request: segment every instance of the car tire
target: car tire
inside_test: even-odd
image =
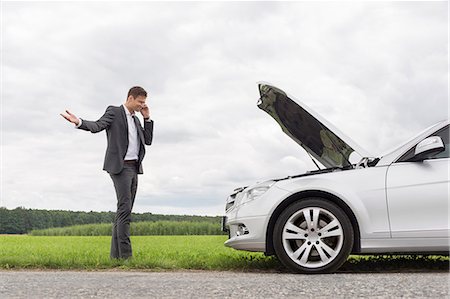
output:
[[[273,234],[273,239],[275,252],[279,260],[289,269],[294,272],[301,273],[328,273],[336,271],[347,259],[352,249],[354,240],[354,233],[352,225],[348,217],[343,210],[333,203],[324,199],[318,198],[305,198],[290,205],[279,216],[275,224]]]

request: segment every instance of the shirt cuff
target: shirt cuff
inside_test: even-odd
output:
[[[77,126],[76,124],[76,128],[79,128],[81,126],[82,122],[83,121],[79,118],[78,117],[79,122]]]

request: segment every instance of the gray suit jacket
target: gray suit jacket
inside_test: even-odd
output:
[[[128,147],[128,125],[125,112],[123,106],[109,106],[102,117],[96,121],[89,121],[82,119],[82,123],[79,129],[89,131],[93,133],[97,133],[106,129],[107,139],[107,147],[105,157],[103,170],[104,170],[111,174],[117,174],[121,172],[123,168],[124,160]],[[143,174],[142,163],[145,153],[145,148],[144,144],[151,145],[153,136],[153,121],[145,121],[143,129],[137,117],[136,120],[136,125],[140,139],[140,146],[138,162],[138,173]]]

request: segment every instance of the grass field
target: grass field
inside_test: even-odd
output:
[[[210,270],[251,269],[270,269],[276,267],[278,263],[275,259],[266,257],[262,254],[241,252],[222,246],[227,236],[132,236],[133,252],[133,259],[129,261],[110,261],[109,254],[111,237],[101,236],[90,237],[78,236],[56,236],[52,237],[30,236],[0,236],[0,268],[41,268],[64,269],[104,269],[117,267],[127,269],[206,269]]]
[[[285,271],[276,258],[265,256],[261,253],[253,253],[235,250],[222,246],[227,236],[132,236],[133,259],[125,261],[109,260],[109,253],[110,237],[104,236],[56,236],[52,237],[17,235],[15,236],[0,236],[0,269],[70,269],[87,270],[120,269],[127,270],[131,269],[170,270],[190,269],[207,270],[268,271]],[[401,256],[351,256],[348,261],[343,267],[342,271],[362,272],[367,271],[448,271],[449,267],[449,256],[431,256],[427,257]]]

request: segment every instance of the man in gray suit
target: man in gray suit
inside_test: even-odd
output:
[[[77,128],[95,133],[106,130],[107,140],[107,146],[103,169],[109,173],[113,181],[117,197],[117,210],[113,226],[110,258],[122,258],[126,259],[132,257],[132,251],[130,237],[130,231],[131,211],[133,206],[137,188],[138,178],[137,174],[143,174],[142,163],[145,153],[145,148],[144,144],[151,145],[153,134],[153,122],[150,118],[149,108],[146,104],[147,92],[141,87],[136,86],[130,89],[125,103],[119,107],[115,106],[108,106],[103,116],[98,121],[90,121],[78,118],[67,110],[61,115],[70,122],[75,124]],[[144,126],[142,129],[139,119],[135,116],[135,112],[140,112],[144,119]]]

